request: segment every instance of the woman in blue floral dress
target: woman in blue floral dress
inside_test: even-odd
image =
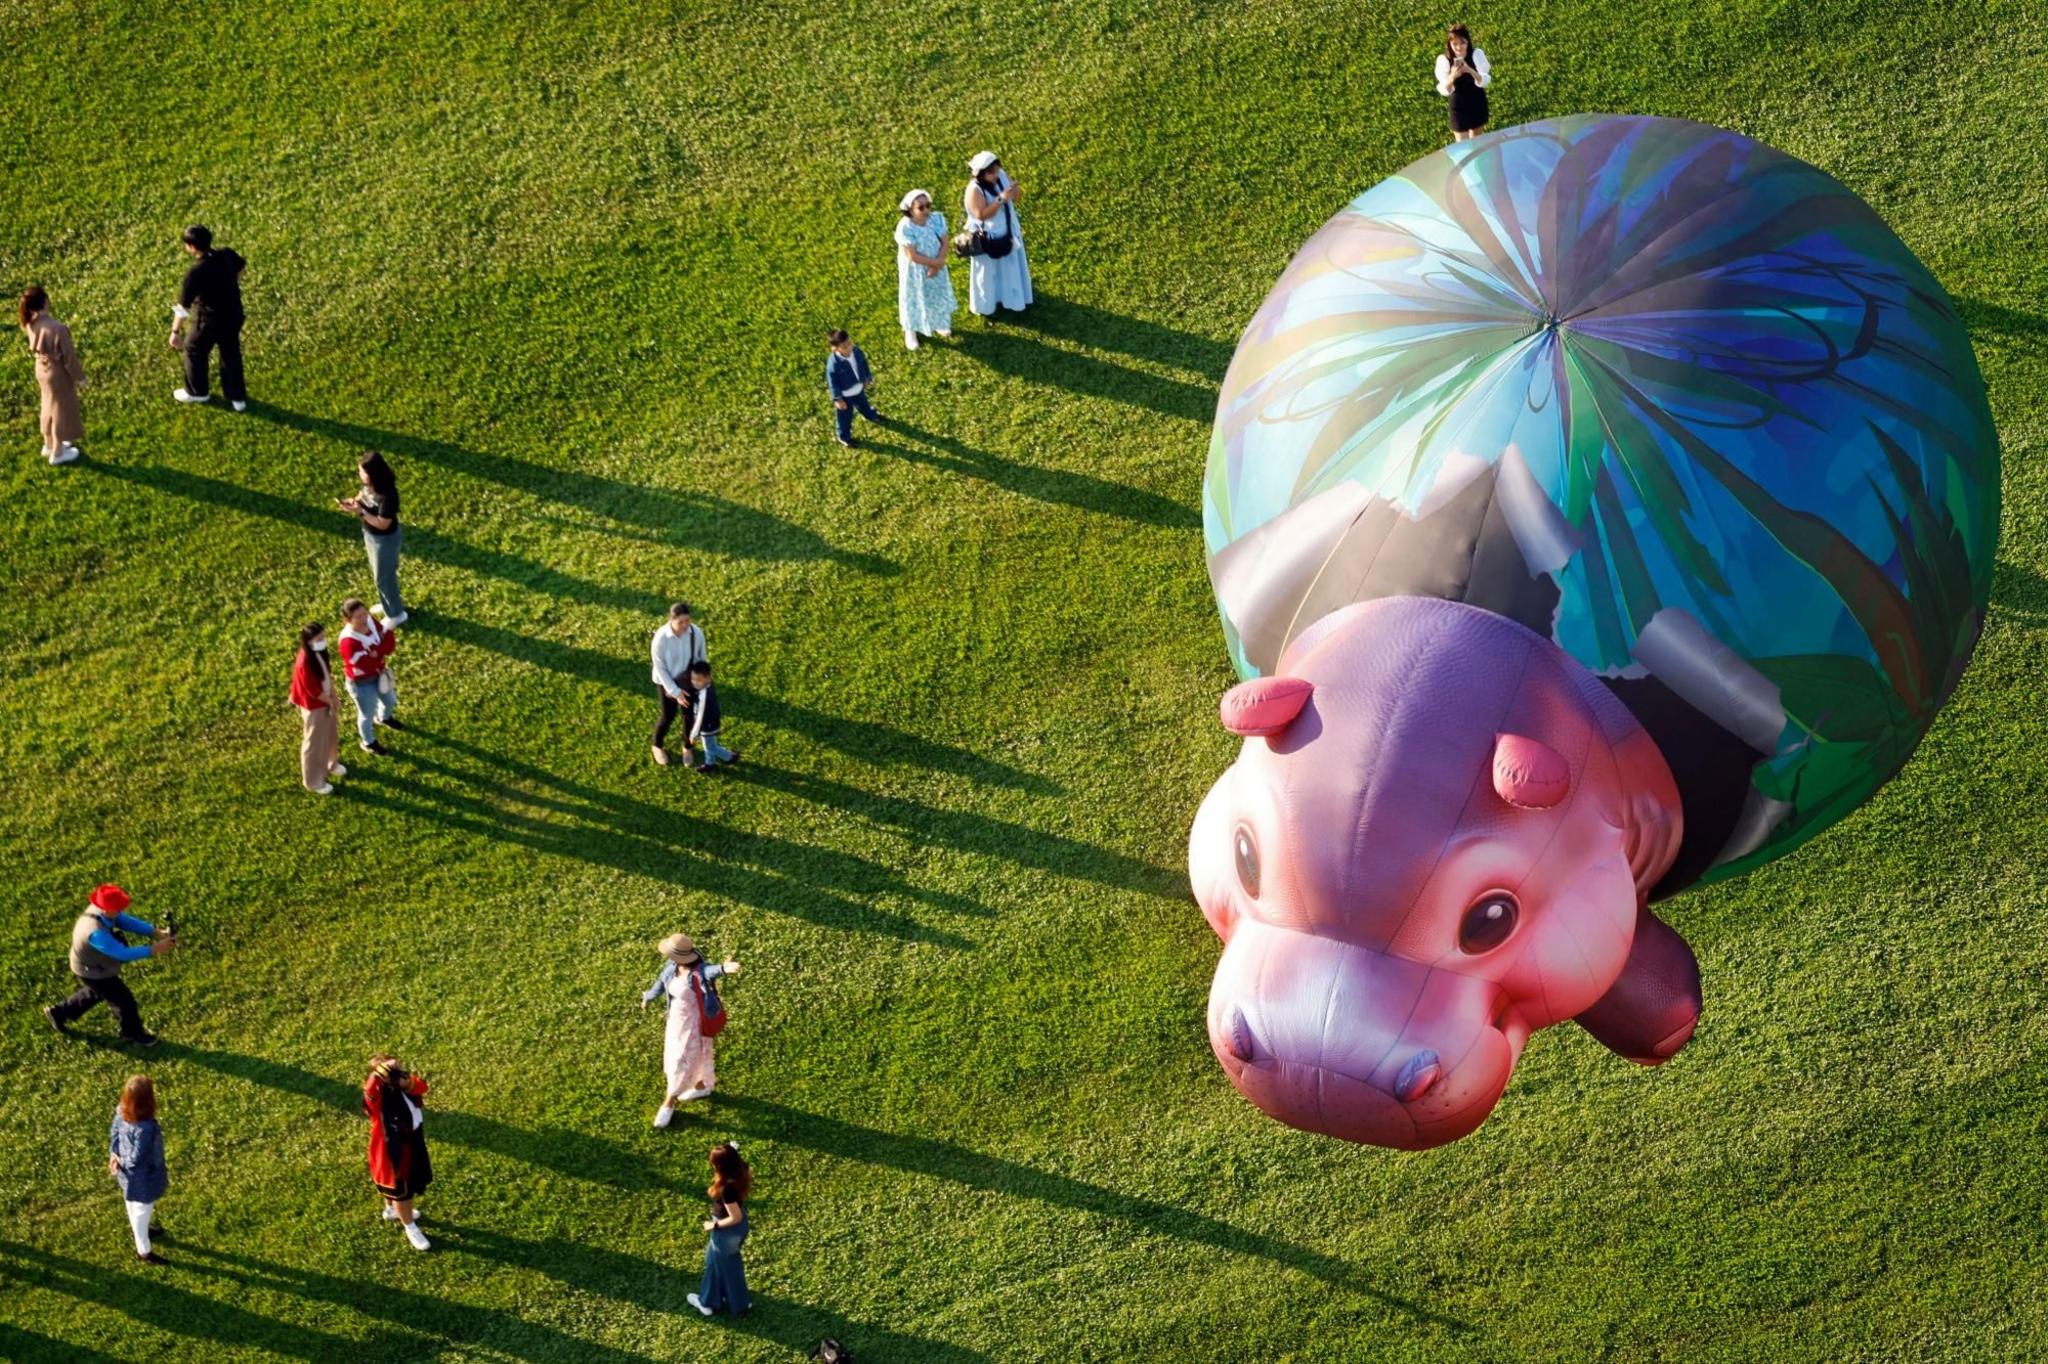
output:
[[[899,248],[899,317],[908,349],[918,349],[920,334],[949,337],[956,300],[947,266],[951,248],[944,216],[933,209],[929,192],[915,188],[902,197],[899,206],[902,216],[893,234]]]

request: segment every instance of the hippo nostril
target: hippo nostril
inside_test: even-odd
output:
[[[1255,1054],[1251,1030],[1240,1009],[1233,1006],[1224,1036],[1226,1048],[1236,1059],[1248,1064],[1252,1062]]]
[[[1397,1075],[1394,1086],[1395,1096],[1402,1102],[1412,1102],[1422,1097],[1439,1080],[1442,1070],[1438,1055],[1432,1050],[1425,1049],[1409,1059]]]

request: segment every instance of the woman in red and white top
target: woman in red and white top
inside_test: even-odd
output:
[[[361,599],[349,598],[341,607],[346,626],[342,633],[340,648],[348,687],[356,706],[360,748],[373,754],[387,752],[377,740],[376,724],[381,723],[395,730],[404,730],[395,716],[396,690],[387,662],[395,648],[395,631],[376,619]]]
[[[346,776],[346,768],[339,762],[338,731],[335,709],[338,699],[331,677],[324,626],[314,621],[304,626],[299,633],[299,648],[293,668],[290,691],[291,701],[302,713],[301,775],[304,788],[316,794],[332,794],[331,778]]]

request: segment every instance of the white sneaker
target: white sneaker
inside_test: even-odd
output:
[[[913,331],[905,331],[904,338],[907,349],[914,351],[920,348],[920,340],[918,334]]]
[[[953,334],[950,329],[940,329],[935,333],[938,337],[947,339],[951,338]]]
[[[686,1302],[703,1316],[708,1317],[713,1315],[713,1310],[702,1303],[697,1293],[692,1292],[686,1295]]]
[[[380,609],[380,618],[387,627],[398,627],[404,625],[409,618],[409,611],[402,611],[394,616],[383,616]]]
[[[664,1103],[657,1111],[653,1119],[653,1126],[658,1129],[666,1129],[670,1124],[674,1115],[674,1109],[672,1105]]]
[[[336,779],[346,777],[348,769],[340,763],[336,762],[329,768],[329,776]]]
[[[320,786],[310,789],[313,794],[324,796],[331,795],[334,789],[331,783],[322,783]]]
[[[712,1092],[712,1087],[706,1086],[701,1088],[693,1088],[685,1091],[677,1096],[677,1102],[686,1102],[708,1097]]]
[[[383,1208],[382,1215],[382,1219],[386,1221],[398,1221],[399,1217],[394,1207],[390,1204],[386,1203]]]
[[[242,401],[232,401],[230,405],[232,412],[241,413],[246,411],[248,405],[245,399]]]
[[[82,451],[73,444],[66,442],[60,447],[58,451],[49,457],[49,462],[53,465],[61,465],[70,463],[81,457]]]
[[[424,1251],[430,1249],[430,1242],[416,1223],[403,1224],[406,1238],[415,1250]]]
[[[210,402],[210,395],[192,395],[185,388],[181,387],[174,391],[174,399],[180,403],[197,404],[202,404]]]

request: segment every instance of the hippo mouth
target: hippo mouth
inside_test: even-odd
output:
[[[1247,921],[1238,926],[1218,966],[1208,1013],[1211,1048],[1238,1090],[1266,1114],[1303,1130],[1396,1149],[1424,1149],[1453,1141],[1479,1127],[1503,1093],[1530,1031],[1506,992],[1494,982],[1355,945]]]

